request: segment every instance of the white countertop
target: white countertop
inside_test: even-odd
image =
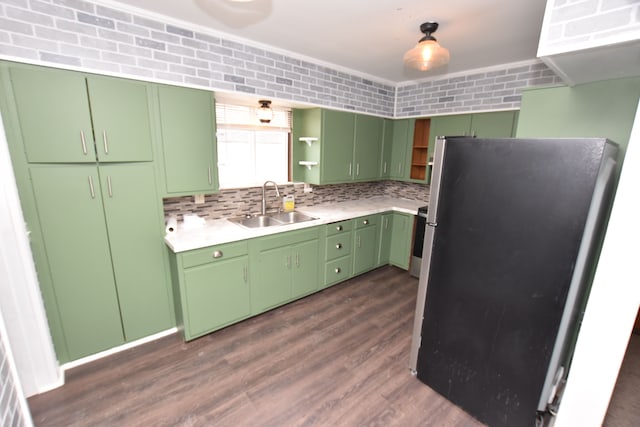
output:
[[[249,229],[226,219],[208,220],[202,226],[185,230],[181,224],[176,231],[165,236],[165,242],[169,247],[175,253],[267,235],[309,227],[388,211],[402,212],[415,215],[419,207],[424,206],[426,202],[383,196],[335,203],[322,204],[310,207],[299,207],[295,210],[318,219],[295,224]]]

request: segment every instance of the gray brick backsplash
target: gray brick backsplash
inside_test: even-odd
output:
[[[92,15],[86,14],[87,13],[78,12],[77,15],[78,21],[81,22],[92,25],[94,25],[106,28],[113,29],[115,28],[115,24],[113,20]]]
[[[429,186],[424,184],[408,183],[396,181],[380,181],[382,182],[342,184],[314,186],[312,193],[303,193],[303,184],[294,184],[279,186],[282,194],[294,194],[296,207],[312,206],[319,204],[334,203],[377,196],[390,196],[422,201],[427,203],[429,196]],[[180,222],[184,214],[196,214],[207,219],[219,219],[259,213],[261,204],[262,191],[261,186],[241,189],[227,189],[211,195],[206,195],[204,204],[195,204],[192,196],[177,197],[164,199],[164,207],[165,217],[176,216]],[[277,210],[281,205],[281,201],[269,193],[267,202],[268,210]]]

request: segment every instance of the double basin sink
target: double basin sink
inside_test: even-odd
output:
[[[293,224],[317,219],[317,218],[306,215],[296,211],[290,212],[281,212],[262,215],[246,216],[228,219],[232,222],[248,228],[260,228],[278,226]]]

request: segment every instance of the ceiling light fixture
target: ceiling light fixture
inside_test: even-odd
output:
[[[450,58],[449,52],[446,48],[442,47],[432,35],[438,28],[438,23],[434,22],[425,22],[420,27],[420,31],[426,35],[421,38],[416,46],[405,53],[404,58],[404,64],[409,67],[424,71],[429,70],[447,64]]]
[[[269,100],[259,100],[260,107],[257,111],[257,116],[261,123],[270,123],[273,116],[273,112],[270,107],[271,101]]]

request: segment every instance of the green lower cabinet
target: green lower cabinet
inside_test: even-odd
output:
[[[379,245],[378,262],[378,266],[389,264],[391,244],[392,231],[393,217],[393,213],[385,213],[381,215],[379,225],[379,237],[380,241]]]
[[[380,215],[372,215],[354,219],[355,229],[354,233],[353,254],[353,274],[357,275],[377,267],[379,249],[378,228],[377,224],[379,220]]]
[[[250,295],[248,247],[247,241],[234,243],[190,251],[176,256],[181,266],[178,273],[180,299],[178,318],[182,319],[185,339],[189,340],[208,333],[248,317],[251,313]]]
[[[163,242],[159,238],[163,226],[158,199],[153,191],[155,184],[153,167],[150,163],[106,165],[32,165],[29,170],[39,218],[38,231],[42,241],[33,244],[43,246],[44,259],[36,259],[41,285],[49,288],[55,297],[54,301],[48,300],[46,308],[50,323],[60,321],[60,327],[51,328],[62,332],[53,336],[59,361],[65,363],[170,328],[174,325]]]
[[[394,211],[393,216],[389,249],[389,264],[394,265],[403,269],[407,270],[409,266],[412,243],[413,230],[415,217],[413,215],[396,212]]]
[[[321,259],[320,254],[320,227],[313,227],[309,229],[293,231],[250,240],[251,278],[251,302],[252,314],[258,314],[299,297],[310,293],[318,289],[320,281],[319,263]]]
[[[351,277],[353,272],[352,251],[353,235],[352,231],[353,225],[353,220],[347,220],[326,225],[324,230],[326,234],[324,256],[325,266],[323,280],[324,287],[334,285]]]

